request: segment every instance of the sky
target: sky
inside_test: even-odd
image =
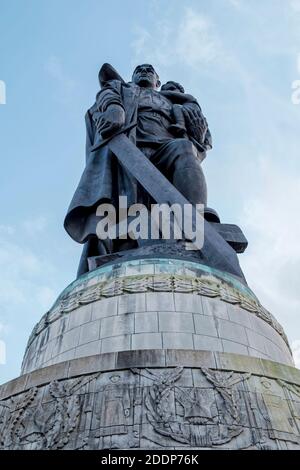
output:
[[[249,248],[239,258],[248,282],[264,306],[273,313],[284,327],[294,351],[295,361],[300,368],[300,221],[299,217],[300,189],[300,105],[294,104],[292,98],[293,83],[300,78],[300,0],[115,0],[111,2],[100,0],[0,0],[0,81],[6,85],[6,104],[0,104],[0,350],[6,348],[6,362],[0,365],[0,384],[18,376],[27,340],[34,325],[49,308],[63,289],[75,278],[81,247],[71,240],[63,229],[64,216],[83,169],[85,138],[84,114],[93,103],[99,87],[97,77],[100,66],[105,62],[111,63],[126,80],[130,80],[133,68],[139,63],[150,62],[158,70],[162,83],[172,79],[183,84],[187,92],[197,97],[210,125],[214,146],[203,165],[208,184],[209,206],[217,209],[223,223],[240,224],[249,242]]]

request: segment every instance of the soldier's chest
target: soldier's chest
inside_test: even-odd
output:
[[[140,89],[138,100],[138,108],[141,109],[146,108],[159,109],[166,112],[171,112],[172,107],[172,103],[158,92],[154,90],[142,89]]]

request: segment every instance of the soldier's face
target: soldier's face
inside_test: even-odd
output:
[[[137,66],[133,74],[132,81],[138,85],[142,87],[152,88],[154,89],[158,87],[159,85],[158,75],[156,73],[152,65],[148,64],[145,64]]]

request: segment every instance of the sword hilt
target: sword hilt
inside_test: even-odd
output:
[[[122,128],[109,137],[103,140],[98,144],[94,145],[91,149],[91,152],[94,152],[108,143],[113,138],[116,136],[129,131],[135,127],[137,126],[137,122],[136,122]]]

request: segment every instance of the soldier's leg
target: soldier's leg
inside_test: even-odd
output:
[[[192,142],[187,139],[175,139],[165,144],[164,144],[152,155],[151,160],[155,165],[174,185],[192,204],[202,204],[207,205],[207,187],[203,171],[199,160],[197,157],[197,151]]]

